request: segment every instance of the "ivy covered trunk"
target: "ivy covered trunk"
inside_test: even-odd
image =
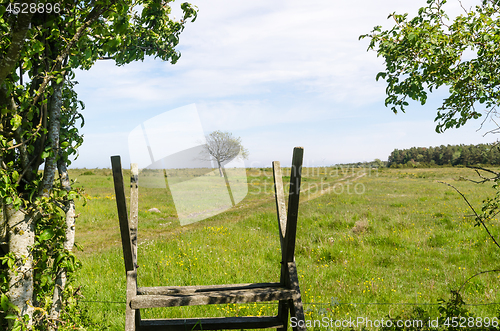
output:
[[[84,107],[74,90],[74,68],[89,70],[98,59],[113,59],[118,66],[153,56],[175,63],[181,55],[174,49],[179,41],[179,35],[190,17],[193,21],[197,12],[189,3],[180,4],[184,14],[180,22],[170,19],[169,0],[116,0],[50,1],[20,0],[16,2],[0,2],[0,203],[2,211],[0,222],[0,330],[57,330],[61,328],[62,313],[69,304],[76,302],[64,296],[65,290],[79,264],[72,251],[75,243],[75,200],[81,193],[72,189],[67,169],[83,141],[83,137],[78,131],[79,124],[83,125],[83,118],[80,112]],[[81,329],[76,315],[64,321],[64,329]],[[55,179],[58,170],[59,180]]]
[[[4,206],[4,217],[7,221],[9,232],[8,230],[9,249],[12,259],[8,260],[9,268],[9,290],[8,294],[11,304],[19,308],[21,316],[28,315],[28,325],[30,325],[34,309],[33,304],[33,258],[32,249],[34,245],[35,236],[34,225],[34,216],[21,209],[16,209],[11,205]],[[12,327],[16,320],[9,320],[9,326]]]
[[[65,238],[63,246],[64,250],[71,253],[75,242],[75,223],[76,217],[74,199],[68,199],[64,207],[65,211]],[[57,276],[56,278],[53,299],[53,303],[50,314],[50,318],[54,321],[58,319],[62,308],[63,294],[67,281],[67,275],[68,271],[66,267],[60,267],[57,272]],[[65,162],[64,163],[61,158],[58,162],[58,169],[62,188],[67,192],[71,192],[71,184]],[[51,327],[50,330],[56,330],[56,328]]]

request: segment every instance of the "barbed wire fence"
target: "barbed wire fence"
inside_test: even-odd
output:
[[[307,305],[327,306],[348,305],[397,305],[420,306],[434,306],[443,305],[440,303],[404,303],[370,302],[333,302],[327,303],[317,302],[319,303],[313,302],[305,302],[302,304]],[[127,303],[124,301],[112,301],[90,300],[79,300],[79,302],[84,303],[90,303],[123,304]],[[477,306],[496,305],[500,305],[500,303],[464,303],[463,306]],[[258,302],[252,304],[263,305],[271,305],[274,303],[264,302]]]

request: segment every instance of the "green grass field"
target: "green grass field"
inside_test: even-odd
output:
[[[498,269],[500,254],[483,229],[474,226],[474,220],[463,199],[451,188],[437,181],[445,181],[459,188],[476,208],[480,208],[482,200],[494,191],[489,184],[480,185],[465,181],[461,177],[475,178],[475,172],[465,168],[397,169],[364,169],[304,168],[296,247],[296,260],[306,316],[312,320],[324,317],[339,319],[363,317],[375,320],[397,315],[408,316],[417,305],[438,317],[437,300],[450,298],[450,290],[457,289],[471,276],[481,271]],[[180,226],[169,190],[140,187],[139,213],[138,286],[220,284],[279,281],[280,255],[278,228],[273,195],[272,170],[268,169],[247,169],[248,195],[244,200],[228,211],[186,226]],[[111,169],[85,170],[71,170],[71,176],[86,190],[87,204],[78,203],[77,242],[84,249],[76,253],[84,265],[75,278],[76,285],[82,285],[83,305],[99,325],[98,329],[123,330],[125,305],[125,278]],[[227,305],[141,310],[142,317],[244,316],[276,314],[277,304]],[[464,287],[462,294],[469,310],[478,317],[497,317],[499,305],[486,305],[500,302],[499,273],[487,273],[474,278]],[[499,223],[496,218],[488,224],[493,234],[499,236]],[[160,213],[147,212],[152,207],[159,208]],[[126,169],[123,176],[128,179],[129,173]]]

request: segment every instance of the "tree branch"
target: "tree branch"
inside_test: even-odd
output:
[[[478,175],[478,176],[484,180],[480,181],[476,181],[469,179],[468,180],[475,183],[484,183],[488,181],[493,181],[499,178],[500,178],[500,173],[493,171],[492,170],[476,166],[466,166],[467,168],[474,169]],[[489,178],[484,176],[480,174],[479,170],[480,170],[491,173],[495,175],[495,177]]]
[[[498,248],[500,248],[500,246],[487,227],[480,216],[479,216],[475,210],[464,195],[455,187],[452,185],[451,184],[439,181],[437,182],[447,185],[451,187],[459,193],[468,205],[470,209],[474,212],[476,218],[481,224],[485,229],[487,233],[493,241]]]
[[[466,284],[467,283],[473,278],[477,276],[485,273],[494,272],[500,272],[500,269],[493,269],[495,270],[484,271],[477,273],[474,275],[468,278],[462,285],[458,291],[459,292],[461,291]]]
[[[55,77],[52,73],[58,68],[60,68],[62,64],[64,59],[68,56],[72,48],[80,38],[85,30],[97,19],[108,9],[101,6],[96,6],[92,10],[87,17],[85,21],[78,29],[75,34],[72,38],[68,43],[62,53],[57,57],[53,66],[51,70],[51,74],[49,75],[46,74],[41,85],[40,86],[32,103],[34,105],[45,90],[50,80]]]
[[[5,55],[1,58],[0,63],[0,85],[4,85],[3,84],[6,78],[13,70],[17,64],[20,52],[25,42],[25,38],[31,22],[32,16],[35,14],[28,11],[29,12],[24,14],[20,12],[17,15],[17,19],[11,31],[10,37],[11,43]],[[27,3],[28,5],[32,3],[37,3],[37,0],[33,0],[29,1],[21,1],[21,3]]]

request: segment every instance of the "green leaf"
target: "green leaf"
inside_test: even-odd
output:
[[[90,48],[86,48],[85,53],[85,59],[86,61],[90,61],[92,56],[92,52]]]
[[[59,29],[57,29],[53,28],[51,31],[51,35],[55,38],[59,38],[60,33]]]
[[[46,229],[39,237],[40,241],[45,241],[51,239],[54,235],[54,233],[52,229]]]
[[[20,115],[16,114],[12,117],[12,118],[10,122],[12,126],[12,131],[18,130],[17,129],[22,123],[22,117]]]
[[[4,294],[3,293],[0,299],[0,305],[3,311],[7,311],[9,307],[9,298]]]
[[[23,60],[23,64],[22,66],[23,70],[30,70],[32,66],[32,63],[30,59],[26,57]]]
[[[18,182],[17,181],[19,178],[19,174],[18,172],[14,170],[12,173],[12,178],[14,182]]]
[[[35,53],[39,53],[45,49],[44,44],[41,42],[37,40],[35,40],[32,45],[32,49]]]
[[[383,72],[379,72],[376,76],[376,81],[378,81],[381,76],[383,78],[384,80],[387,74],[388,73]]]
[[[48,275],[45,274],[41,276],[41,284],[40,284],[42,287],[46,285],[49,280],[49,279]]]
[[[55,260],[56,260],[56,263],[58,263],[66,256],[62,253],[60,253]]]

